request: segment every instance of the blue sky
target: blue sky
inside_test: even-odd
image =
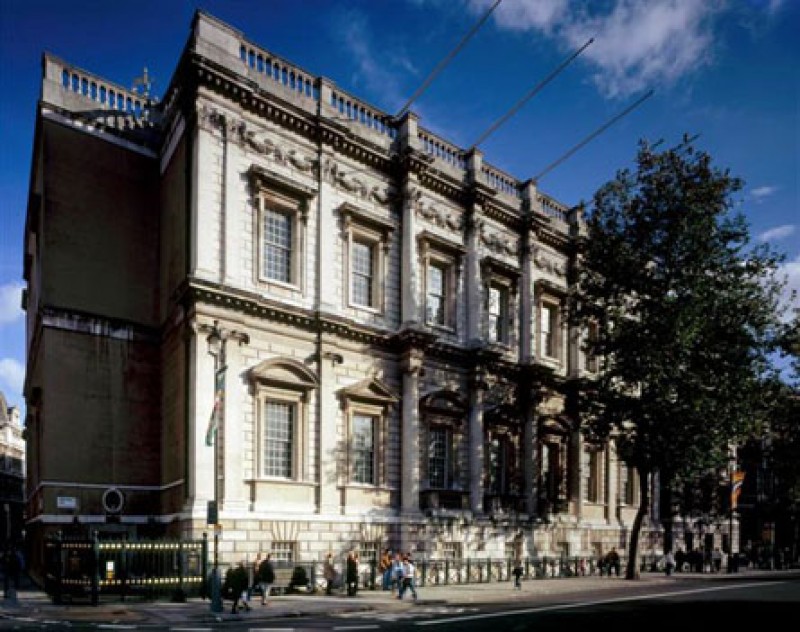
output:
[[[787,256],[785,270],[794,288],[800,287],[800,206],[798,198],[800,127],[800,1],[791,0],[502,0],[488,19],[412,107],[421,117],[421,125],[463,147],[469,147],[499,118],[591,36],[595,40],[582,55],[480,145],[486,161],[522,180],[537,174],[651,88],[655,95],[541,179],[540,189],[570,206],[586,200],[621,167],[631,166],[638,139],[664,140],[665,148],[679,143],[684,133],[700,135],[694,143],[712,154],[717,165],[744,179],[745,187],[737,198],[749,220],[754,239],[768,241]],[[47,51],[88,71],[129,87],[145,66],[155,79],[154,93],[165,90],[188,34],[193,12],[199,7],[242,31],[252,41],[390,113],[397,113],[437,64],[459,43],[496,0],[139,0],[127,4],[97,0],[0,0],[0,387],[11,404],[23,405],[21,390],[25,362],[24,321],[19,298],[22,285],[22,244],[36,104],[40,89],[42,52]]]

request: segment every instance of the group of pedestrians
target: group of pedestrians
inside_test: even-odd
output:
[[[261,606],[267,606],[270,593],[275,580],[274,567],[269,553],[262,561],[260,552],[253,563],[253,576],[254,582],[251,586],[249,573],[242,562],[227,570],[223,586],[223,594],[229,594],[232,601],[231,613],[236,614],[241,606],[246,612],[251,610],[250,603],[254,588],[258,588],[261,595]]]
[[[409,553],[403,554],[399,552],[392,554],[392,550],[387,548],[383,553],[380,560],[379,569],[382,575],[382,588],[386,591],[397,590],[397,599],[402,599],[406,591],[410,591],[414,600],[418,598],[415,579],[416,569],[412,556]]]

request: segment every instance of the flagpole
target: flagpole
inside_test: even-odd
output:
[[[211,598],[210,609],[212,613],[218,614],[223,611],[220,576],[219,571],[219,539],[221,528],[219,517],[220,492],[219,485],[219,439],[220,427],[224,424],[225,396],[226,347],[228,339],[235,339],[240,345],[249,343],[249,336],[245,333],[220,327],[218,321],[214,320],[213,325],[202,325],[199,330],[208,334],[206,339],[209,353],[214,357],[214,389],[215,397],[210,428],[211,443],[207,434],[207,444],[213,448],[213,511],[209,511],[207,522],[214,525],[213,556],[213,562],[211,586]]]

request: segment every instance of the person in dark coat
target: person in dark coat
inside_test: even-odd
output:
[[[239,564],[227,570],[223,587],[223,594],[230,594],[232,601],[232,605],[231,614],[237,614],[240,601],[245,609],[249,611],[251,606],[247,603],[248,579],[248,573],[241,561]]]
[[[358,588],[358,559],[357,554],[352,551],[348,553],[346,564],[346,572],[347,592],[348,596],[356,596]]]
[[[270,594],[272,586],[275,581],[275,574],[273,565],[271,561],[271,554],[267,554],[266,558],[260,563],[257,574],[257,582],[261,589],[262,598],[261,603],[262,607],[268,605],[267,600]]]

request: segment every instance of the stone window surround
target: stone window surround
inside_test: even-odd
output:
[[[598,445],[586,444],[584,447],[584,453],[586,456],[583,465],[588,469],[584,478],[586,486],[583,497],[585,502],[595,504],[603,504],[606,502],[605,495],[605,447]]]
[[[253,390],[253,397],[255,405],[255,476],[257,480],[306,482],[309,477],[308,449],[309,445],[309,414],[312,409],[311,394],[317,387],[316,377],[307,368],[292,360],[275,358],[261,363],[249,371],[249,377]],[[264,474],[264,452],[266,419],[265,410],[267,401],[287,403],[294,407],[294,426],[292,436],[292,473],[289,479],[271,477]]]
[[[310,200],[316,195],[316,191],[273,171],[253,165],[248,172],[253,193],[254,213],[254,235],[256,235],[256,258],[257,264],[254,268],[255,286],[264,288],[277,287],[289,290],[300,295],[304,294],[306,290],[304,262],[307,239],[306,235]],[[289,214],[292,222],[293,242],[291,246],[290,279],[288,283],[266,277],[263,273],[264,259],[264,214],[268,206],[279,212]]]
[[[506,302],[506,322],[502,332],[503,338],[494,342],[512,348],[517,338],[517,324],[518,288],[519,272],[506,264],[492,257],[487,256],[481,260],[481,274],[483,286],[484,306],[482,320],[482,337],[489,340],[489,292],[492,287],[497,287],[505,292]]]
[[[341,390],[339,394],[346,424],[346,445],[344,481],[346,485],[371,488],[379,488],[388,486],[387,458],[386,447],[389,435],[388,428],[390,408],[399,401],[378,379],[368,379]],[[354,481],[353,458],[353,419],[358,415],[372,417],[374,421],[373,436],[374,473],[375,479],[373,483],[359,483]]]
[[[346,201],[338,208],[342,218],[342,227],[344,239],[344,276],[346,280],[343,284],[345,293],[344,301],[347,306],[355,309],[371,311],[380,314],[386,314],[386,300],[385,281],[387,272],[391,237],[395,227],[388,221],[374,215]],[[357,241],[370,245],[374,253],[373,264],[373,285],[372,289],[373,305],[363,305],[352,302],[352,273],[351,264],[353,243]]]
[[[534,346],[535,356],[540,362],[560,367],[565,364],[565,330],[566,324],[564,318],[565,289],[541,281],[536,284],[534,305],[535,309],[535,342]],[[555,310],[555,326],[552,331],[554,338],[554,355],[550,356],[544,354],[542,347],[542,311],[545,306]]]
[[[457,296],[463,261],[463,257],[466,251],[461,245],[449,242],[427,231],[424,231],[417,236],[419,247],[419,256],[421,268],[422,317],[422,321],[431,327],[445,330],[451,333],[456,333],[458,320],[458,307]],[[431,322],[428,317],[427,299],[428,295],[428,271],[431,264],[441,266],[445,272],[445,306],[444,325]]]
[[[428,455],[430,428],[442,428],[448,430],[450,443],[448,447],[449,451],[448,475],[451,480],[445,490],[467,492],[469,483],[463,479],[463,474],[460,470],[459,460],[461,456],[459,448],[461,442],[468,439],[465,435],[467,408],[459,395],[450,391],[437,391],[424,396],[420,402],[420,409],[423,431],[421,435],[423,442],[420,447],[423,457],[420,462],[420,491],[442,491],[430,486]]]

